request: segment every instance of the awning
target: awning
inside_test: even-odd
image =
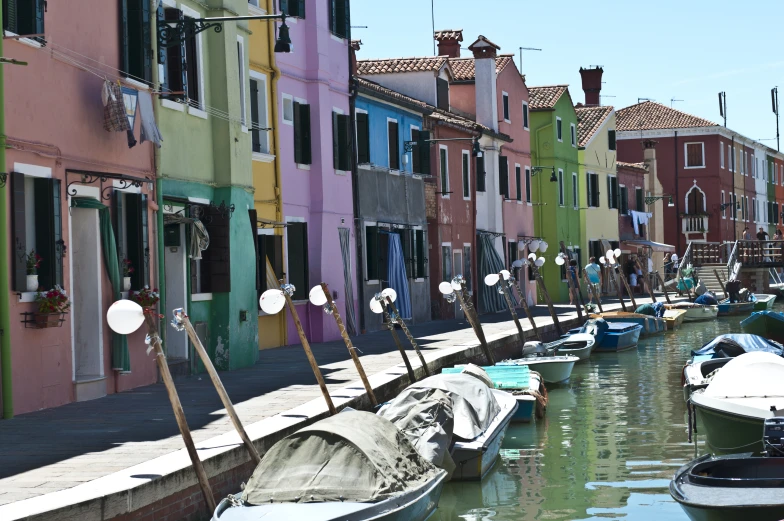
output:
[[[630,240],[626,241],[622,241],[626,244],[630,246],[645,247],[649,247],[655,252],[675,252],[675,246],[670,245],[651,241],[641,240]]]

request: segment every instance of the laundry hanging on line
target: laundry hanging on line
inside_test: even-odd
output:
[[[155,119],[151,94],[146,91],[138,91],[138,104],[141,121],[140,128],[141,126],[140,139],[141,143],[147,141],[151,141],[160,149],[163,139]]]
[[[119,84],[105,80],[102,90],[102,100],[104,107],[104,129],[109,132],[126,132],[129,149],[136,145],[136,140],[129,122],[121,88]]]
[[[632,218],[634,230],[635,235],[640,235],[639,225],[647,225],[652,215],[651,213],[641,212],[636,211],[632,210],[630,213]]]

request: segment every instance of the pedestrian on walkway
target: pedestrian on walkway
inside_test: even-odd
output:
[[[570,281],[575,291],[569,291],[570,301],[570,305],[576,305],[576,301],[574,303],[575,295],[579,289],[579,284],[578,273],[579,269],[576,259],[569,260],[569,267],[567,271],[567,276],[570,277]]]
[[[596,293],[597,299],[600,294],[602,282],[602,271],[600,266],[596,263],[596,259],[593,255],[589,260],[589,262],[584,269],[589,282],[593,287],[593,291],[589,291],[589,303],[592,303],[593,299],[593,294]]]
[[[665,280],[669,278],[673,274],[672,263],[672,256],[670,252],[666,252],[663,261],[664,262],[665,276]]]

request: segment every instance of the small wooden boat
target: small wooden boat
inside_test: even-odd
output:
[[[577,333],[565,336],[557,341],[546,344],[548,349],[552,348],[555,354],[576,356],[580,360],[587,360],[594,349],[596,342],[595,337],[589,334]]]
[[[776,521],[784,519],[784,458],[776,457],[755,457],[750,454],[726,456],[715,456],[707,454],[690,462],[679,469],[670,483],[669,489],[671,495],[680,505],[692,521]]]
[[[546,383],[560,383],[568,381],[571,375],[574,365],[579,359],[578,357],[569,355],[531,356],[530,355],[520,359],[510,360],[506,360],[499,362],[495,366],[488,368],[484,368],[492,378],[494,374],[502,373],[514,367],[521,366],[526,366],[542,375],[542,377]]]
[[[681,326],[687,313],[687,310],[677,309],[665,309],[665,312],[663,318],[666,324],[668,331],[673,331]]]
[[[784,342],[784,313],[771,311],[759,311],[752,314],[741,322],[741,329],[746,333],[762,336],[780,342]]]
[[[771,310],[774,304],[776,299],[776,295],[770,294],[754,294],[756,301],[754,307],[754,311],[762,311]]]
[[[770,418],[784,416],[784,358],[768,352],[750,352],[733,358],[719,370],[705,389],[696,390],[690,397],[690,402],[703,426],[707,443],[716,454],[727,454],[749,452],[760,453],[763,449],[761,438],[764,420]]]
[[[593,318],[588,320],[581,328],[576,328],[569,331],[569,334],[584,333],[594,336],[596,343],[595,342],[594,352],[618,352],[633,348],[637,346],[643,326],[635,323],[613,322],[608,322],[601,318]]]
[[[714,305],[704,305],[687,302],[680,302],[682,303],[670,304],[664,304],[665,310],[682,310],[686,311],[683,320],[685,322],[689,322],[709,320],[715,319],[718,314],[718,306]]]
[[[261,519],[272,521],[303,519],[315,521],[362,521],[369,520],[400,521],[409,520],[424,521],[433,515],[448,474],[422,457],[403,433],[390,421],[368,412],[345,411],[310,425],[275,444],[264,456],[242,492],[221,501],[212,517],[212,521],[249,521]]]
[[[718,305],[718,316],[728,316],[743,315],[751,313],[754,310],[755,302],[751,301],[730,303],[728,299],[721,300]]]
[[[667,327],[665,320],[661,318],[643,314],[619,311],[596,314],[589,315],[589,318],[601,318],[610,323],[635,323],[644,326],[639,336],[646,337],[662,333],[666,331]]]

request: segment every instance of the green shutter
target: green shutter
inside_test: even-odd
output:
[[[4,0],[3,5],[3,11],[4,29],[18,34],[18,12],[19,8],[18,5],[19,0]]]
[[[123,202],[123,192],[115,189],[112,193],[114,210],[112,217],[113,230],[115,235],[117,251],[117,256],[121,264],[127,255],[127,248],[125,242],[125,232],[122,226],[123,221],[122,216],[124,211]]]
[[[484,157],[476,157],[476,192],[486,192],[485,174],[485,170]]]
[[[46,4],[46,0],[33,0],[34,4],[34,10],[33,15],[34,21],[31,35],[32,34],[42,34],[45,32],[44,19],[44,15]]]
[[[208,293],[227,293],[231,291],[230,256],[230,218],[221,213],[218,209],[206,208],[207,218],[203,221],[209,235],[209,247],[203,251],[201,264],[202,280],[201,292]]]
[[[130,53],[129,34],[130,30],[129,23],[129,17],[130,3],[135,0],[119,0],[120,6],[120,62],[121,70],[130,73],[131,69],[130,62]]]
[[[347,171],[351,170],[352,165],[351,162],[352,153],[351,155],[352,141],[350,120],[350,116],[346,115],[339,115],[338,118],[339,155],[338,168],[340,170]]]
[[[516,196],[517,201],[522,201],[522,192],[521,167],[517,166],[515,168]],[[576,201],[575,204],[576,206]]]
[[[251,118],[251,125],[252,147],[253,152],[261,152],[260,130],[258,98],[258,81],[254,79],[250,79],[250,96]]]
[[[12,277],[12,289],[19,292],[26,292],[26,254],[28,253],[26,241],[25,178],[23,174],[16,172],[9,173],[10,181],[11,199],[12,255],[13,274]]]
[[[39,286],[47,290],[52,289],[56,283],[56,272],[57,256],[55,247],[53,179],[36,178],[33,180],[34,190],[35,230],[36,251],[42,258],[38,273]]]
[[[141,194],[140,198],[141,202],[140,207],[141,229],[141,257],[142,261],[140,265],[140,287],[150,284],[150,256],[149,233],[148,210],[149,212],[148,197],[146,194]]]
[[[387,125],[388,127],[388,139],[389,167],[392,170],[399,170],[400,167],[399,135],[398,137],[399,127],[397,121],[388,121]]]
[[[367,276],[366,280],[378,280],[378,226],[366,226],[365,231],[366,259],[366,268]]]
[[[357,112],[356,115],[357,137],[358,161],[359,164],[365,164],[370,163],[369,132],[369,123],[368,114]]]
[[[300,112],[302,131],[302,142],[303,164],[308,164],[309,166],[312,162],[311,139],[311,130],[310,105],[301,105]]]
[[[290,15],[289,7],[289,3],[288,0],[279,0],[279,8],[281,13],[285,13],[287,16]]]
[[[288,267],[287,282],[295,286],[295,291],[293,297],[294,300],[302,300],[306,299],[309,292],[308,255],[307,228],[307,223],[289,223],[287,232],[288,250]]]
[[[61,181],[57,179],[52,179],[52,204],[53,224],[55,251],[55,284],[63,287],[64,283],[63,276],[63,263],[65,244],[62,237],[62,210],[61,187]]]
[[[470,172],[470,156],[467,154],[462,154],[462,179],[463,197],[470,197],[470,190],[469,182]]]
[[[424,234],[424,230],[415,230],[415,244],[416,266],[415,278],[426,278],[427,274],[426,275],[425,265],[427,261],[425,255]]]
[[[296,16],[302,19],[306,18],[305,17],[305,0],[298,0],[297,3],[297,11]],[[292,0],[293,3],[294,0]]]
[[[508,158],[505,156],[499,156],[499,191],[500,195],[503,195],[505,199],[509,199],[509,193],[508,170]]]
[[[294,142],[294,158],[296,164],[304,164],[303,155],[303,132],[301,120],[301,105],[295,101],[293,104],[293,120],[294,126],[293,130]]]

